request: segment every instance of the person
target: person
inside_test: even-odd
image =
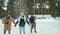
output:
[[[32,29],[34,28],[35,33],[37,33],[36,28],[35,17],[36,16],[31,15],[30,19],[29,17],[29,23],[30,21],[31,28],[30,32],[32,33]]]
[[[55,12],[54,16],[54,20],[56,18],[57,14],[57,12]]]
[[[8,34],[12,33],[11,32],[11,23],[14,22],[12,23],[16,24],[13,18],[7,13],[3,19],[2,18],[2,22],[4,25],[4,34],[6,34],[6,31],[8,31]]]
[[[16,26],[18,22],[19,24],[20,34],[22,34],[22,30],[23,32],[23,34],[25,34],[25,23],[28,23],[29,26],[29,23],[25,16],[23,15],[19,17],[17,21],[15,26]]]

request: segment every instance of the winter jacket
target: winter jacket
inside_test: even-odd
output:
[[[35,23],[35,17],[33,16],[32,15],[29,19],[30,24],[31,23]]]
[[[7,18],[5,16],[2,20],[3,25],[4,23],[4,30],[11,30],[11,23],[12,23],[16,24],[13,18],[10,16],[10,17],[7,21]]]
[[[17,20],[16,24],[19,23],[19,26],[25,26],[25,23],[28,23],[29,26],[29,23],[25,16],[24,17],[22,20],[21,15]]]

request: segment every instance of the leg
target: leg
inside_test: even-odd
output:
[[[32,34],[33,25],[31,23],[31,32]]]
[[[20,34],[22,34],[22,28],[23,27],[19,26]]]
[[[35,33],[37,33],[36,28],[36,23],[33,25]]]
[[[23,27],[23,34],[25,34],[25,27]]]
[[[12,33],[11,32],[11,30],[8,30],[8,34]]]
[[[4,30],[4,34],[6,34],[6,30]]]

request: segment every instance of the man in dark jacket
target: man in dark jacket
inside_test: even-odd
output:
[[[34,28],[35,33],[37,33],[36,28],[35,18],[32,14],[29,20],[29,21],[31,25],[31,34],[32,32],[33,26]]]
[[[25,34],[25,23],[27,22],[29,24],[25,16],[20,16],[18,19],[16,24],[19,23],[20,34],[22,34],[22,30],[23,32],[23,34]],[[15,24],[15,26],[16,26],[16,25]]]

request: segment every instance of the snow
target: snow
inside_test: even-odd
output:
[[[50,15],[34,15],[35,17],[39,19],[44,19],[42,18],[49,19],[53,17]],[[29,15],[29,19],[30,17],[32,15]]]
[[[26,24],[25,28],[26,34],[56,34],[60,34],[60,20],[55,20],[59,18],[58,17],[55,19],[50,18],[52,19],[36,19],[37,32],[37,33],[34,32],[34,29],[32,33],[30,33],[30,26]],[[11,34],[19,34],[19,27],[18,24],[16,28],[12,22]],[[3,34],[3,24],[1,22],[1,18],[0,20],[0,34]],[[8,32],[6,33],[8,34]]]

